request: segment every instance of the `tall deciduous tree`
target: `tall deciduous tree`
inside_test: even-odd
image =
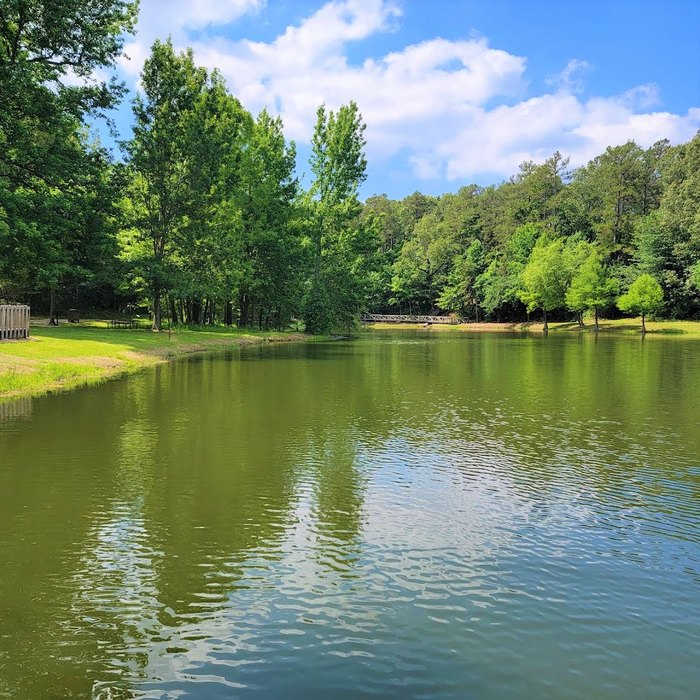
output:
[[[363,304],[363,287],[368,275],[368,262],[377,243],[375,230],[359,217],[361,209],[358,199],[359,187],[366,178],[365,137],[365,125],[355,102],[350,102],[335,113],[322,106],[317,110],[317,121],[312,141],[311,170],[314,176],[308,206],[311,217],[309,236],[311,242],[313,265],[304,313],[307,330],[316,333],[326,332],[332,328],[352,325]]]
[[[191,50],[177,55],[170,40],[163,42],[156,40],[143,69],[141,80],[143,95],[138,95],[134,101],[133,110],[135,122],[132,139],[125,145],[133,175],[130,197],[133,203],[134,229],[138,234],[135,242],[143,244],[134,252],[133,261],[137,263],[151,296],[153,308],[153,328],[160,331],[162,318],[161,305],[163,294],[170,288],[172,275],[172,254],[173,240],[183,225],[193,201],[188,168],[188,159],[191,154],[191,132],[188,128],[199,96],[206,83],[206,71],[195,67]]]
[[[115,81],[105,81],[95,78],[96,69],[113,66],[122,49],[125,33],[133,31],[138,3],[122,0],[3,0],[0,9],[0,186],[0,217],[12,222],[0,236],[0,248],[10,253],[2,259],[12,261],[12,285],[24,293],[50,289],[51,304],[50,319],[54,318],[56,293],[72,270],[77,271],[85,260],[78,243],[86,234],[85,223],[90,221],[89,211],[82,208],[87,200],[98,192],[105,157],[101,149],[90,147],[82,122],[87,114],[95,115],[114,105],[123,93],[123,86]]]
[[[230,303],[237,289],[240,273],[242,214],[234,193],[240,190],[242,178],[241,155],[249,142],[252,119],[237,99],[228,93],[223,78],[214,70],[197,95],[192,110],[183,112],[184,134],[181,155],[184,168],[185,216],[176,230],[172,246],[176,269],[172,280],[171,313],[174,319],[197,323],[212,322],[217,308],[226,308],[227,321],[231,320]]]
[[[284,138],[282,121],[263,110],[251,127],[248,144],[241,154],[241,180],[235,197],[242,215],[241,277],[238,284],[239,296],[239,325],[249,325],[257,319],[258,325],[272,325],[283,327],[299,309],[298,301],[302,293],[303,260],[300,241],[292,224],[298,182],[294,175],[296,152],[295,143],[288,144]]]
[[[479,274],[483,272],[484,262],[484,256],[483,247],[479,239],[474,239],[464,254],[458,256],[455,260],[446,285],[437,301],[439,307],[446,310],[456,310],[463,318],[472,314],[477,323],[480,319],[479,302],[476,285]]]
[[[479,294],[481,306],[489,314],[496,312],[505,307],[514,307],[519,306],[520,298],[519,294],[522,287],[522,274],[535,245],[542,234],[542,228],[540,224],[528,223],[517,228],[507,240],[503,246],[492,251],[492,257],[486,268],[476,281],[476,287]]]

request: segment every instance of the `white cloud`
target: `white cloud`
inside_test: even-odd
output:
[[[120,66],[125,73],[137,76],[147,56],[151,45],[156,38],[166,39],[170,34],[177,43],[186,42],[187,30],[200,29],[228,24],[251,12],[259,12],[265,5],[265,0],[141,0],[136,38],[125,43],[126,58],[120,59]]]
[[[191,45],[200,64],[221,69],[233,93],[254,113],[265,107],[282,114],[288,136],[303,142],[310,138],[317,106],[324,101],[333,109],[354,98],[366,122],[370,164],[400,155],[418,178],[469,179],[485,173],[506,177],[525,159],[542,160],[558,149],[571,156],[573,166],[581,164],[610,146],[633,138],[644,147],[663,137],[677,142],[689,139],[700,126],[700,109],[692,109],[685,115],[647,111],[660,102],[656,85],[640,85],[614,97],[583,97],[582,74],[591,67],[585,60],[571,59],[562,72],[549,80],[553,92],[527,98],[526,59],[492,47],[484,37],[452,41],[436,37],[362,62],[351,62],[348,51],[353,43],[397,29],[402,10],[391,0],[333,0],[295,26],[290,26],[272,42],[228,39],[215,27],[228,24],[248,12],[260,11],[264,0],[178,0],[167,2],[144,0],[137,38],[127,47],[133,61],[123,68],[133,76],[139,71],[154,37],[172,35],[177,46]],[[187,31],[208,27],[206,40]]]
[[[448,179],[461,179],[485,172],[501,175],[513,174],[524,160],[543,161],[557,149],[570,156],[572,165],[581,165],[603,152],[606,147],[634,140],[642,147],[648,147],[661,138],[668,138],[673,142],[682,142],[690,139],[700,127],[700,109],[691,109],[685,116],[666,112],[636,113],[627,94],[610,98],[592,98],[584,102],[574,95],[559,93],[534,98],[509,106],[498,107],[492,110],[478,110],[462,127],[451,142],[444,142],[437,147],[438,157],[444,165],[443,172]]]
[[[405,149],[415,154],[414,164],[425,163],[424,149],[436,146],[436,138],[449,137],[475,105],[482,105],[499,96],[516,96],[524,92],[525,59],[490,47],[485,39],[450,41],[438,38],[409,46],[376,59],[369,58],[359,65],[350,63],[347,58],[348,43],[391,29],[400,14],[398,7],[382,0],[348,0],[327,4],[298,27],[290,27],[272,43],[220,40],[206,44],[193,44],[197,59],[205,65],[221,69],[233,91],[249,109],[256,111],[267,105],[282,113],[288,136],[304,142],[310,138],[316,107],[324,101],[333,109],[353,98],[357,102],[368,126],[367,135],[370,158],[385,158]],[[434,172],[421,165],[421,173]]]
[[[583,91],[583,87],[582,74],[591,69],[590,64],[586,61],[578,59],[571,59],[561,72],[547,79],[546,83],[568,93],[579,93]]]

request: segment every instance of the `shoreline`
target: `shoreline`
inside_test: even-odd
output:
[[[329,339],[315,337],[296,331],[263,331],[214,328],[203,330],[176,329],[169,340],[167,331],[154,333],[148,329],[108,329],[104,323],[87,321],[74,326],[66,324],[56,327],[32,325],[30,340],[8,340],[0,343],[0,404],[16,399],[66,391],[97,384],[137,372],[144,368],[171,361],[188,355],[270,342],[297,342]],[[376,330],[483,333],[542,334],[542,324],[538,322],[483,323],[436,324],[426,327],[421,324],[393,323],[362,324],[360,332]],[[700,339],[700,321],[647,321],[647,338],[671,337]],[[618,319],[600,321],[600,336],[641,336],[639,319]],[[588,321],[582,329],[576,322],[554,322],[549,324],[550,335],[594,334],[594,325]]]
[[[502,333],[527,334],[543,334],[543,323],[538,322],[474,322],[454,324],[433,324],[429,325],[405,323],[362,323],[362,330],[415,330],[447,332]],[[672,336],[700,338],[700,321],[647,321],[647,337]],[[635,317],[611,320],[599,320],[599,331],[601,335],[634,335],[641,336],[641,321]],[[595,334],[594,324],[587,320],[582,328],[576,322],[549,322],[549,333],[554,335],[575,334]]]
[[[257,331],[230,329],[193,330],[181,329],[173,331],[169,339],[167,330],[156,334],[147,329],[108,329],[104,325],[87,322],[74,326],[65,324],[58,327],[31,326],[29,340],[8,340],[0,343],[0,404],[21,398],[40,396],[97,384],[138,372],[142,369],[171,361],[189,355],[271,342],[297,342],[310,340],[312,336],[292,331]]]

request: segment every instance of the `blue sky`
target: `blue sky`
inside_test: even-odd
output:
[[[304,0],[143,0],[137,36],[127,39],[128,61],[120,61],[118,72],[132,89],[137,89],[139,71],[153,39],[171,34],[177,47],[193,46],[199,64],[222,70],[231,90],[253,114],[264,107],[283,116],[286,134],[299,144],[299,173],[304,176],[316,106],[324,100],[332,109],[354,98],[367,122],[368,177],[362,196],[381,193],[400,198],[416,190],[437,195],[472,182],[486,185],[508,177],[524,159],[541,161],[557,149],[571,157],[572,165],[582,165],[607,147],[633,138],[644,147],[663,137],[675,143],[689,140],[700,127],[700,3],[695,0],[573,0],[557,2],[553,0],[337,0],[330,2]],[[115,117],[123,137],[130,135],[130,108],[124,104]]]

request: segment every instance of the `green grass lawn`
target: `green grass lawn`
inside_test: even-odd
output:
[[[75,325],[62,325],[58,327],[32,326],[30,340],[0,342],[0,400],[18,396],[35,395],[97,382],[118,375],[131,372],[182,355],[214,348],[262,342],[269,340],[290,340],[304,337],[300,333],[244,331],[216,327],[203,330],[176,329],[169,338],[167,332],[155,333],[145,329],[111,329],[103,322],[86,322]]]

